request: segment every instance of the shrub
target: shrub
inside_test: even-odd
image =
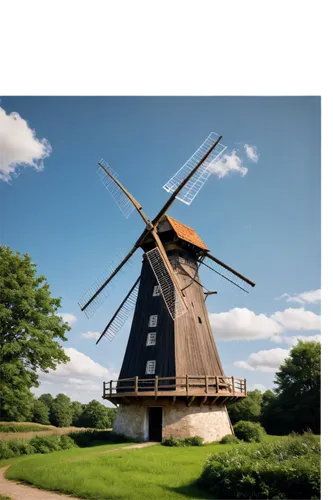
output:
[[[72,448],[77,446],[75,442],[70,436],[66,435],[61,435],[60,438],[60,446],[63,450]]]
[[[200,480],[203,486],[221,498],[288,498],[299,499],[320,497],[320,443],[316,438],[307,436],[291,436],[283,440],[273,443],[265,443],[254,446],[240,445],[227,452],[211,455],[206,461]]]
[[[61,449],[60,444],[60,439],[56,436],[36,436],[30,440],[30,445],[34,447],[36,453],[47,453],[55,451],[59,451]]]
[[[0,441],[0,459],[6,459],[14,457],[15,455],[9,446],[9,442]]]
[[[239,421],[234,427],[234,433],[237,438],[247,442],[261,442],[265,434],[265,430],[259,423],[255,423],[247,421]]]
[[[197,446],[202,446],[203,444],[203,438],[199,436],[190,437],[182,438],[175,438],[172,436],[168,438],[167,438],[162,441],[162,445],[166,446],[175,447]]]
[[[72,438],[76,445],[80,447],[86,447],[93,446],[97,444],[106,443],[116,443],[133,442],[133,439],[128,438],[120,434],[117,434],[112,431],[110,431],[86,430],[88,431],[84,431],[71,433],[68,436]]]
[[[222,444],[239,444],[240,442],[240,440],[234,435],[230,434],[223,437],[220,442]]]
[[[36,425],[30,424],[8,424],[2,425],[1,423],[0,428],[0,432],[12,433],[15,432],[29,432],[33,431],[36,432],[48,430],[53,430],[53,428],[49,426]]]

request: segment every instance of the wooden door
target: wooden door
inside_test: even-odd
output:
[[[162,440],[162,407],[150,407],[148,408],[149,416],[149,441],[157,442],[161,442]]]

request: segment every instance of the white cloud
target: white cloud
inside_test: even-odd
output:
[[[281,325],[267,316],[263,314],[256,315],[253,311],[251,311],[246,308],[235,308],[227,312],[209,314],[210,321],[214,334],[217,339],[228,340],[234,340],[238,339],[247,340],[252,340],[265,338],[269,338],[284,331]]]
[[[40,386],[34,391],[37,396],[43,393],[48,392],[55,396],[59,393],[63,393],[69,396],[71,399],[86,403],[94,399],[100,400],[102,403],[103,381],[115,380],[118,379],[119,373],[115,371],[111,372],[108,368],[104,367],[88,356],[80,352],[73,348],[65,348],[65,353],[70,357],[70,361],[66,364],[59,364],[55,370],[50,370],[49,373],[39,372],[39,376]]]
[[[247,157],[252,161],[256,163],[258,162],[259,158],[259,154],[258,154],[256,146],[253,146],[246,144],[245,143],[244,147]]]
[[[290,350],[288,349],[274,348],[276,349],[265,350],[259,351],[255,353],[250,354],[246,361],[237,361],[233,364],[237,367],[253,371],[268,372],[276,372],[281,365],[289,354]]]
[[[77,321],[77,317],[72,314],[68,313],[58,313],[56,314],[62,318],[64,322],[69,324],[69,326],[73,326]]]
[[[284,330],[296,331],[303,330],[320,330],[321,326],[321,317],[313,312],[305,310],[304,308],[289,308],[281,312],[276,312],[270,317],[279,323],[283,326]]]
[[[100,333],[98,332],[93,332],[87,331],[89,332],[83,333],[81,335],[82,337],[88,339],[93,339],[97,340],[100,336]]]
[[[40,139],[37,138],[34,130],[30,128],[26,120],[20,117],[18,113],[11,113],[7,115],[4,109],[0,107],[0,180],[7,182],[13,177],[17,175],[19,167],[25,167],[29,166],[33,168],[38,172],[44,169],[43,160],[51,154],[52,148],[46,138]]]
[[[319,303],[321,300],[321,289],[315,289],[317,290],[313,290],[306,292],[305,292],[298,294],[290,295],[287,293],[282,294],[281,296],[276,299],[279,299],[286,298],[287,303],[288,302],[295,302],[300,304],[315,303]]]
[[[283,337],[282,342],[292,346],[296,345],[298,343],[298,339],[303,341],[308,342],[312,341],[321,342],[321,335],[319,334],[317,335],[312,335],[304,336],[306,335],[289,336],[291,337],[285,336]]]
[[[72,375],[76,375],[98,377],[108,377],[109,373],[108,369],[102,366],[98,363],[94,361],[88,356],[78,351],[74,348],[65,348],[64,350],[67,356],[70,357],[70,361],[64,365],[63,363],[58,365],[55,371],[49,371],[57,376],[62,376],[67,377]]]
[[[236,150],[233,150],[230,155],[226,154],[222,155],[221,159],[215,163],[213,163],[209,166],[211,173],[215,174],[218,178],[222,178],[231,173],[239,173],[242,177],[246,175],[249,170],[243,166],[243,162],[241,158],[236,154]]]
[[[295,309],[291,308],[287,309],[282,312],[278,311],[271,315],[259,314],[258,315],[246,308],[234,308],[227,312],[217,313],[210,313],[209,317],[214,335],[217,340],[246,340],[269,339],[274,342],[282,342],[282,338],[281,334],[288,330],[292,331],[313,330],[320,330],[320,323],[321,317],[313,312],[304,310],[304,308]]]

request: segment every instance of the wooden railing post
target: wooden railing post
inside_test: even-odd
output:
[[[205,379],[205,392],[208,393],[208,377],[206,374]]]
[[[135,379],[135,394],[137,397],[138,393],[138,376],[136,376]]]
[[[189,390],[189,384],[188,375],[186,375],[186,395],[188,398]]]
[[[244,380],[244,392],[246,396],[247,392],[247,386],[246,388],[247,384],[246,377]]]
[[[235,392],[235,387],[234,380],[234,376],[232,376],[232,393],[234,396]]]
[[[105,397],[105,382],[103,382],[103,397]]]
[[[158,387],[158,376],[155,376],[155,399],[157,399]]]
[[[218,376],[215,377],[216,383],[216,393],[220,392],[219,391],[219,387]]]

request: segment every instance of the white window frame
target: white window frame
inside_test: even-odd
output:
[[[147,346],[152,346],[156,345],[156,339],[157,333],[155,332],[149,332],[147,336],[146,345]]]
[[[161,291],[159,285],[155,285],[153,289],[153,294],[154,298],[155,296],[159,296],[161,295]]]
[[[148,360],[146,363],[146,367],[145,374],[148,375],[155,375],[156,364],[156,360]]]
[[[148,327],[156,327],[158,322],[158,315],[151,315],[150,314],[149,319]]]

